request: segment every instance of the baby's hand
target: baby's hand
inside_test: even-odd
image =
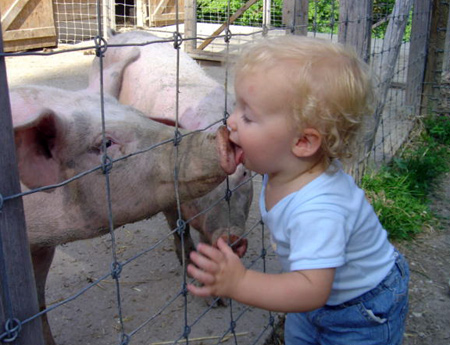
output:
[[[204,285],[200,287],[198,287],[189,283],[187,287],[192,294],[203,297],[212,296],[228,297],[232,298],[239,292],[239,284],[245,275],[246,271],[239,258],[221,237],[217,243],[217,248],[201,243],[197,246],[197,252],[191,252],[190,259],[196,265],[190,264],[187,268],[187,273]]]

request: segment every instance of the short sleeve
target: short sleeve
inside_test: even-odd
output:
[[[289,239],[290,253],[288,257],[289,265],[291,271],[295,270],[329,268],[335,268],[344,265],[345,261],[345,257],[347,237],[345,216],[331,209],[313,209],[294,212],[291,217],[287,228],[288,234],[286,234]]]

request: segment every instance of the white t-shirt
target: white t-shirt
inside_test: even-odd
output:
[[[263,221],[270,230],[274,247],[284,271],[290,271],[327,268],[336,268],[331,294],[327,302],[328,305],[338,305],[359,296],[377,286],[385,277],[395,263],[394,248],[387,239],[387,233],[380,223],[372,207],[365,197],[364,191],[359,188],[351,177],[341,169],[340,163],[336,161],[330,169],[297,191],[283,198],[267,213],[264,195],[268,177],[264,176],[263,185],[260,197],[260,208]]]

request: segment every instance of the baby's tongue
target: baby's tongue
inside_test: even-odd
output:
[[[239,164],[244,162],[244,153],[241,147],[234,145],[235,155],[235,159],[236,165],[240,165]]]

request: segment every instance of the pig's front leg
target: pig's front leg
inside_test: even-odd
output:
[[[46,281],[49,271],[55,252],[55,247],[40,247],[42,248],[32,249],[31,252],[33,265],[36,284],[37,294],[40,311],[46,309],[45,290]],[[48,321],[47,314],[43,314],[41,318],[43,330],[45,345],[56,345],[51,332],[50,326]]]
[[[183,242],[181,235],[177,230],[174,234],[174,244],[176,253],[179,261],[182,266],[183,262],[183,249],[182,245],[184,242],[184,257],[186,261],[186,267],[190,261],[189,256],[190,252],[195,250],[195,245],[191,237],[190,232],[190,227],[187,222],[185,229],[183,233]],[[171,230],[172,230],[178,227],[177,220],[178,222],[178,213],[175,208],[170,210],[166,210],[163,212],[166,218],[166,220]]]

